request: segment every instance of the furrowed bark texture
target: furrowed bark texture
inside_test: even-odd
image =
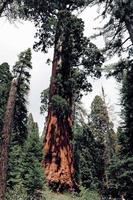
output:
[[[48,111],[47,123],[47,127],[45,135],[44,144],[44,151],[45,157],[43,163],[45,170],[45,175],[49,186],[52,186],[56,188],[56,190],[71,189],[75,188],[75,184],[73,179],[74,173],[73,162],[73,158],[72,147],[70,143],[70,139],[72,134],[72,123],[71,116],[67,116],[63,118],[54,113],[53,109],[50,105]],[[55,79],[58,72],[59,67],[61,67],[62,63],[62,36],[60,35],[57,40],[55,45],[55,49],[53,61],[52,72],[52,76],[51,80],[50,89],[49,102],[51,102],[52,97],[57,94],[56,91],[57,90],[56,85]]]
[[[6,188],[6,178],[7,172],[8,154],[8,150],[10,138],[11,131],[13,118],[15,102],[16,98],[17,88],[18,81],[14,79],[11,84],[11,87],[8,100],[5,114],[4,119],[3,128],[1,133],[0,144],[0,200],[4,200],[5,196]]]
[[[55,187],[58,189],[68,188],[72,189],[74,186],[73,176],[74,172],[73,165],[73,161],[72,148],[70,144],[70,138],[69,134],[70,134],[69,129],[71,126],[71,120],[67,119],[63,120],[64,121],[59,121],[57,116],[52,115],[52,112],[49,116],[47,129],[46,133],[44,149],[45,151],[45,163],[44,161],[45,166],[45,170],[46,178],[49,184],[49,185],[53,186],[56,183]]]

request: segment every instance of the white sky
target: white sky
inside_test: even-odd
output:
[[[34,38],[35,30],[34,25],[30,22],[22,22],[24,23],[16,22],[15,24],[11,24],[7,21],[1,17],[0,22],[0,64],[4,62],[8,62],[11,67],[17,60],[17,55],[28,48],[32,48],[34,42]],[[51,67],[46,64],[47,57],[52,59],[53,55],[51,49],[48,55],[47,55],[40,52],[36,52],[32,51],[32,57],[33,69],[31,72],[32,77],[31,78],[31,88],[29,96],[29,112],[32,112],[35,121],[37,121],[39,125],[41,132],[43,129],[43,125],[46,117],[40,115],[40,94],[42,90],[47,88],[49,85],[51,71]],[[119,94],[118,85],[113,78],[106,80],[104,76],[99,80],[92,80],[93,86],[93,91],[83,98],[83,103],[88,112],[89,111],[91,102],[96,95],[101,95],[101,86],[103,86],[105,91],[107,102],[114,108],[111,112],[111,116],[116,127],[119,125],[119,117],[120,107],[118,106],[119,102]],[[85,22],[85,35],[88,36],[92,35],[94,32],[93,28],[100,24],[94,20],[97,15],[96,8],[88,8],[82,13],[82,17]],[[102,48],[104,44],[102,37],[93,42],[100,48]]]

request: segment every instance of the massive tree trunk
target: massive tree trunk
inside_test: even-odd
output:
[[[58,94],[57,91],[58,89],[56,83],[56,77],[58,73],[59,68],[61,68],[63,60],[62,59],[62,51],[63,35],[61,31],[58,31],[58,33],[55,44],[55,48],[53,61],[52,70],[52,74],[50,86],[49,103],[47,122],[47,127],[45,135],[44,145],[44,149],[45,157],[43,163],[45,170],[46,179],[48,183],[48,185],[55,189],[56,190],[62,190],[67,188],[72,189],[75,187],[74,179],[73,178],[74,174],[73,161],[73,156],[71,142],[70,143],[72,132],[72,123],[71,114],[66,115],[68,116],[62,117],[60,116],[55,113],[52,106],[51,105],[51,100],[54,95]],[[71,102],[69,98],[66,99],[69,103],[71,107]]]
[[[59,120],[57,116],[53,115],[52,111],[49,115],[48,124],[45,139],[45,143],[44,147],[45,153],[45,163],[44,161],[45,166],[45,170],[46,178],[48,182],[49,185],[55,187],[55,189],[60,189],[60,190],[68,188],[72,189],[74,187],[73,174],[74,174],[72,154],[72,150],[70,142],[70,136],[71,122],[72,121],[67,118],[63,120]]]
[[[3,128],[1,133],[0,144],[0,200],[4,200],[6,188],[6,178],[7,172],[8,154],[8,150],[10,138],[12,125],[14,110],[15,103],[17,90],[18,81],[15,79],[14,79],[11,84],[11,87],[8,100],[5,114],[4,119]]]

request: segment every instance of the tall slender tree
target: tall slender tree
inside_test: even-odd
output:
[[[100,142],[100,144],[104,146],[104,149],[105,150],[101,149],[101,154],[103,162],[104,172],[105,173],[101,174],[102,178],[101,177],[102,183],[102,190],[109,188],[109,180],[108,176],[107,171],[108,168],[111,163],[111,160],[115,152],[115,142],[116,136],[112,126],[112,122],[110,121],[108,112],[104,97],[103,100],[100,96],[96,96],[93,101],[91,105],[91,112],[90,119],[92,123],[92,126],[91,124],[92,131],[96,140]],[[99,150],[100,152],[100,149]]]
[[[31,56],[31,51],[32,50],[28,49],[25,51],[21,52],[19,56],[18,55],[18,60],[13,67],[13,74],[18,80],[18,86],[16,98],[15,107],[14,112],[15,112],[14,116],[12,134],[12,143],[17,144],[23,144],[27,136],[28,131],[27,130],[28,111],[27,110],[27,97],[29,92],[30,86],[30,76],[31,78],[30,70],[32,69]]]
[[[109,174],[111,182],[111,185],[110,190],[112,194],[113,197],[119,197],[123,196],[126,199],[131,199],[133,198],[133,194],[132,190],[133,186],[133,182],[132,178],[133,174],[133,135],[132,130],[133,126],[132,121],[132,112],[133,114],[132,104],[133,92],[132,94],[133,82],[133,66],[132,61],[126,62],[126,64],[125,68],[126,68],[122,77],[121,102],[122,110],[121,108],[122,121],[121,126],[119,129],[118,142],[119,146],[117,154],[112,161],[111,165],[109,169]]]
[[[10,91],[8,101],[4,118],[3,127],[1,133],[1,137],[0,154],[0,199],[3,200],[4,200],[5,193],[6,187],[6,182],[7,168],[8,154],[8,150],[10,138],[10,134],[11,130],[13,117],[14,111],[15,101],[17,90],[17,84],[18,84],[16,80],[13,80],[12,82]]]
[[[0,154],[0,195],[0,199],[3,200],[5,196],[6,186],[7,169],[8,155],[9,146],[12,128],[13,119],[15,110],[17,95],[18,93],[19,95],[19,90],[22,86],[24,91],[25,90],[27,85],[25,82],[29,80],[24,78],[28,77],[29,79],[29,74],[26,70],[28,67],[28,69],[31,68],[31,61],[30,63],[31,57],[31,51],[29,48],[28,50],[20,54],[19,59],[19,60],[14,67],[14,77],[17,77],[12,80],[12,81],[9,95],[6,109],[4,117],[3,127],[2,128],[1,135]]]

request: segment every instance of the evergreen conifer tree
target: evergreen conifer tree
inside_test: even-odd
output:
[[[15,105],[13,121],[12,132],[10,142],[9,160],[8,179],[10,179],[10,175],[14,172],[12,172],[13,168],[11,166],[15,165],[16,162],[20,162],[19,161],[18,159],[19,155],[21,160],[22,149],[22,146],[27,137],[28,133],[27,128],[27,117],[28,119],[27,112],[27,97],[29,89],[30,77],[30,75],[29,70],[32,68],[31,63],[31,51],[29,48],[28,50],[23,52],[19,55],[19,59],[16,63],[13,68],[13,73],[14,77],[16,77],[18,81],[17,92],[15,101]],[[14,185],[12,181],[10,185],[11,186],[12,185],[13,186]],[[16,153],[16,158],[15,155],[15,151]],[[15,150],[16,148],[16,152]]]
[[[102,165],[104,170],[103,169],[103,174],[101,174],[101,177],[102,193],[106,192],[104,191],[109,188],[109,183],[110,185],[108,174],[108,167],[110,166],[111,162],[111,160],[115,154],[115,144],[116,136],[112,126],[112,122],[110,121],[108,112],[106,104],[105,99],[103,99],[99,96],[96,96],[93,101],[91,105],[91,112],[90,116],[91,126],[91,131],[93,132],[94,136],[94,137],[103,147],[101,150],[99,147],[99,152],[101,156],[102,161],[103,161]]]
[[[104,148],[103,144],[100,144],[100,142],[96,140],[93,134],[93,132],[91,132],[90,125],[85,124],[80,125],[76,124],[74,130],[74,161],[76,172],[75,177],[76,175],[77,182],[78,182],[83,186],[90,189],[95,189],[99,190],[100,193],[102,189],[102,180],[104,172],[104,168],[103,163],[104,163],[102,155],[104,152]]]
[[[9,159],[8,176],[7,187],[8,185],[7,200],[8,200],[10,195],[14,196],[17,191],[17,197],[18,199],[20,195],[26,196],[26,199],[37,199],[42,194],[42,190],[44,185],[44,173],[42,169],[41,163],[43,155],[42,152],[42,143],[40,140],[39,135],[39,131],[37,123],[33,120],[32,114],[30,114],[28,118],[27,128],[28,130],[28,136],[23,145],[12,145],[10,149]],[[18,188],[20,188],[23,192],[23,194],[19,194]]]
[[[28,195],[30,196],[34,196],[35,200],[36,199],[38,194],[39,196],[42,192],[42,191],[44,184],[44,173],[42,169],[41,163],[43,155],[42,152],[42,147],[43,147],[39,137],[39,131],[37,123],[35,123],[33,119],[32,114],[30,114],[28,118],[28,137],[24,145],[23,149],[24,153],[22,166],[23,170],[21,176],[24,187],[26,190]]]
[[[5,111],[8,98],[10,87],[11,82],[12,78],[12,77],[8,63],[4,63],[0,65],[0,134],[2,129],[3,124],[3,120]]]
[[[125,199],[132,199],[133,197],[133,191],[132,193],[133,186],[133,182],[132,178],[133,174],[133,140],[132,127],[133,129],[132,122],[132,115],[133,111],[132,106],[133,93],[132,95],[133,81],[133,70],[131,62],[129,62],[130,64],[127,70],[125,71],[122,82],[121,97],[122,95],[121,101],[122,109],[121,113],[122,115],[123,121],[119,130],[118,140],[119,150],[117,154],[114,158],[111,165],[109,170],[111,182],[112,182],[111,189],[112,194],[116,197],[124,196]]]

